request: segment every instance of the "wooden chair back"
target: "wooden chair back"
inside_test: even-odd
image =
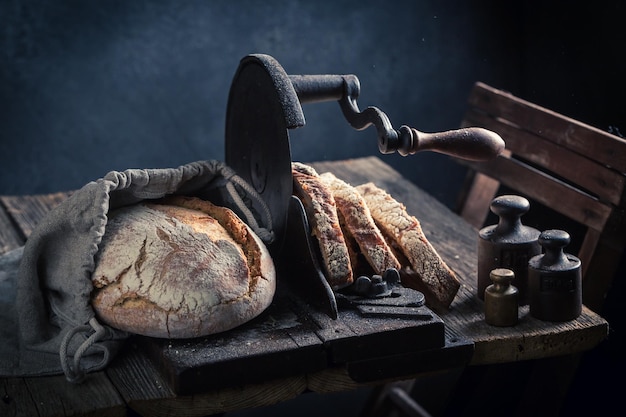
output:
[[[458,161],[470,167],[467,184],[459,201],[458,213],[477,228],[483,227],[488,216],[490,201],[505,187],[531,200],[531,212],[536,202],[582,226],[581,244],[577,253],[570,251],[581,259],[583,272],[583,303],[597,313],[601,307],[621,260],[626,242],[626,223],[624,219],[626,184],[626,140],[491,87],[478,81],[474,86],[469,97],[467,110],[461,126],[480,126],[499,133],[505,141],[506,148],[502,155],[488,162]]]

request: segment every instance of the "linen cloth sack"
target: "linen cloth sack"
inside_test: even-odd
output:
[[[267,207],[253,188],[224,163],[216,161],[197,161],[176,168],[154,169],[131,169],[123,171],[112,171],[102,178],[85,185],[48,213],[36,227],[23,246],[0,256],[0,376],[38,376],[64,373],[70,382],[80,382],[87,372],[103,369],[108,365],[129,334],[99,323],[90,304],[90,295],[93,288],[91,276],[95,266],[94,259],[106,227],[108,210],[171,194],[194,196],[211,200],[219,198],[245,221],[267,245],[273,240],[271,220]]]

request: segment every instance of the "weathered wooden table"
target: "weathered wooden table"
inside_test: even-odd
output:
[[[228,372],[229,366],[240,374],[241,382],[233,376],[225,388],[214,381],[198,392],[180,395],[155,355],[151,355],[143,339],[130,339],[109,369],[91,374],[81,385],[67,383],[64,376],[29,378],[0,378],[0,416],[33,416],[92,415],[125,416],[129,408],[140,415],[161,416],[200,416],[270,405],[293,398],[306,392],[331,392],[355,389],[362,386],[409,378],[428,372],[459,366],[501,363],[543,358],[581,352],[593,348],[608,335],[608,322],[585,307],[579,319],[563,323],[550,323],[531,318],[526,307],[521,308],[519,325],[508,328],[491,327],[484,322],[482,302],[475,296],[476,246],[477,231],[432,197],[412,184],[377,157],[350,160],[313,163],[320,172],[329,171],[355,185],[371,181],[382,187],[407,206],[408,211],[419,219],[426,235],[436,249],[462,280],[462,285],[449,311],[436,313],[444,325],[445,341],[443,346],[424,350],[422,346],[414,352],[404,350],[397,355],[360,352],[357,360],[350,363],[330,365],[323,357],[323,343],[315,332],[309,334],[286,331],[282,337],[291,341],[293,348],[285,348],[283,342],[272,337],[256,342],[276,351],[270,358],[280,366],[281,356],[288,363],[290,357],[304,351],[320,360],[300,369],[276,374],[246,376],[246,362],[239,363],[236,352],[218,364],[220,372]],[[0,197],[0,254],[22,245],[38,222],[47,211],[67,197],[68,192],[46,195]],[[200,341],[195,345],[174,343],[170,350],[203,348]],[[230,341],[227,333],[219,336],[232,346],[239,340],[236,332]],[[249,355],[254,345],[241,348],[242,356]],[[339,320],[334,331],[342,330],[346,325]],[[369,329],[370,339],[376,337],[377,329]],[[210,365],[205,371],[208,379],[212,378]],[[157,350],[162,354],[169,347],[161,345]],[[291,349],[287,355],[281,353],[281,349]]]

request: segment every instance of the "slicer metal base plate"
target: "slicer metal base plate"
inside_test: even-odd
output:
[[[178,395],[191,395],[211,390],[260,383],[274,379],[315,373],[328,369],[344,368],[353,382],[362,383],[399,378],[408,378],[418,373],[445,367],[461,367],[468,363],[473,353],[473,341],[457,339],[451,339],[446,336],[442,319],[425,307],[421,307],[423,315],[405,318],[365,317],[355,308],[339,308],[338,319],[333,319],[292,292],[288,286],[280,285],[273,304],[257,318],[231,331],[201,338],[184,340],[157,339],[137,336],[134,341],[150,359],[153,365],[161,374],[171,390]]]

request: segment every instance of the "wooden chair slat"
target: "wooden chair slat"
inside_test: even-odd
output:
[[[599,231],[603,229],[611,213],[611,208],[589,195],[520,161],[501,156],[487,162],[463,162],[475,170],[498,180],[502,183],[520,192],[528,198],[535,200],[580,223]]]
[[[582,275],[586,278],[586,273],[589,267],[589,260],[591,260],[595,252],[596,248],[601,236],[601,232],[596,230],[590,229],[586,233],[580,249],[578,253],[578,257],[582,260],[585,260],[585,262],[581,262]]]
[[[568,148],[597,161],[602,164],[613,168],[622,173],[626,173],[626,140],[614,135],[552,111],[514,96],[507,92],[496,89],[479,82],[475,84],[468,101],[469,106],[482,110],[493,116],[505,119],[525,130],[540,136],[552,142]]]
[[[615,242],[611,239],[607,239],[604,235],[600,235],[590,260],[586,262],[587,266],[583,270],[583,303],[588,307],[594,311],[600,311],[612,286],[613,281],[625,278],[616,274],[619,268],[620,262],[623,256],[625,247],[624,241],[620,242]],[[590,240],[597,237],[591,235]]]
[[[480,229],[484,224],[489,213],[490,204],[498,191],[500,182],[486,175],[477,172],[469,174],[467,180],[468,185],[466,188],[467,192],[461,195],[458,202],[459,208],[457,211],[463,219],[464,219],[476,229]]]
[[[623,194],[626,187],[626,176],[599,163],[555,143],[548,141],[543,138],[509,123],[502,119],[494,118],[485,113],[470,109],[465,116],[463,126],[480,126],[499,133],[506,142],[506,148],[516,155],[552,173],[579,188],[596,196],[600,199],[616,205],[622,205],[625,199]]]

